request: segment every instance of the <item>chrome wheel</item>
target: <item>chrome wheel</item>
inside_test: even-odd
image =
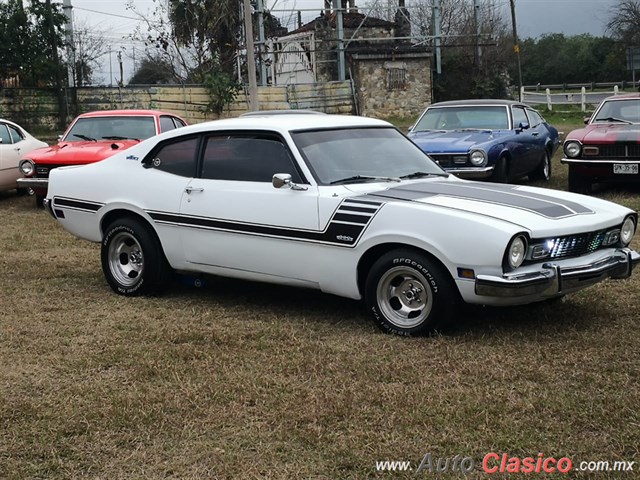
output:
[[[419,272],[411,268],[401,266],[387,270],[382,276],[378,282],[376,294],[381,312],[393,325],[402,328],[410,328],[420,325],[430,315],[433,305],[433,295],[427,279]]]
[[[545,152],[544,154],[543,161],[543,167],[542,169],[543,179],[548,181],[550,178],[550,169],[551,171],[550,165],[550,161],[549,154]]]
[[[114,236],[109,245],[108,254],[108,261],[109,269],[115,280],[125,287],[131,287],[140,281],[144,268],[144,257],[142,249],[139,242],[134,236],[127,232],[120,232]]]

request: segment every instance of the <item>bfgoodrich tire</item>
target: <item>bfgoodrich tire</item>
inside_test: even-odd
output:
[[[110,286],[116,293],[127,296],[135,296],[160,292],[168,281],[171,271],[158,240],[149,228],[140,221],[132,218],[122,218],[111,223],[105,231],[101,248],[101,258],[102,268],[106,279]]]
[[[365,303],[376,324],[384,332],[407,336],[426,335],[445,328],[453,318],[457,309],[458,297],[455,285],[448,272],[438,263],[416,250],[408,249],[396,249],[382,256],[374,263],[367,277],[365,287]]]

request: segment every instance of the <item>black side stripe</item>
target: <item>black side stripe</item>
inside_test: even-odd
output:
[[[97,212],[105,204],[84,201],[82,200],[72,199],[66,198],[54,197],[53,202],[53,207],[64,207],[73,209],[78,210],[87,211],[93,213]]]
[[[224,231],[233,233],[273,237],[296,241],[303,241],[346,246],[350,247],[355,246],[363,233],[371,222],[377,212],[384,204],[380,202],[372,202],[379,206],[371,216],[339,213],[340,207],[335,212],[324,231],[305,230],[268,225],[236,222],[227,220],[204,217],[189,216],[166,212],[147,211],[151,218],[158,223],[203,229]]]

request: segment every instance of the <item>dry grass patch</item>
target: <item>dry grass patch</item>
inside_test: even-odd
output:
[[[212,278],[202,290],[176,284],[165,297],[124,298],[111,293],[100,271],[98,246],[71,237],[41,210],[33,209],[33,199],[0,194],[0,470],[1,479],[50,478],[380,478],[405,475],[375,472],[376,460],[411,460],[415,469],[426,452],[442,457],[471,456],[478,462],[489,451],[520,456],[544,454],[581,460],[638,459],[640,386],[639,382],[638,275],[626,282],[609,282],[554,303],[504,309],[469,307],[462,311],[456,329],[444,336],[408,340],[380,334],[358,303],[310,291]],[[637,190],[601,189],[599,195],[639,208]],[[564,188],[567,174],[554,158],[554,186]]]

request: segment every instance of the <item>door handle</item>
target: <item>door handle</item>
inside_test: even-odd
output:
[[[190,194],[194,192],[203,192],[204,190],[204,188],[197,188],[189,186],[185,188],[185,190],[187,194]]]
[[[539,134],[539,132],[532,132],[532,136],[538,136]]]

